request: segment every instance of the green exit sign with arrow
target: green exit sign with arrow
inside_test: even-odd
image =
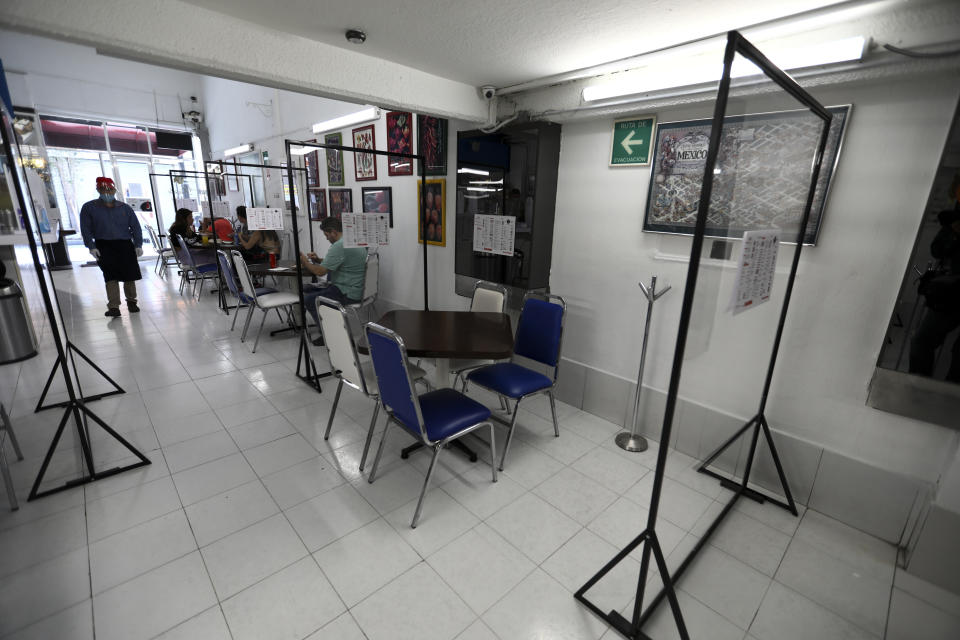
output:
[[[610,166],[649,166],[652,156],[652,146],[653,134],[656,122],[656,116],[641,116],[614,121]]]

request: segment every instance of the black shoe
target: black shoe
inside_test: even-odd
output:
[[[312,344],[315,346],[324,346],[325,344],[323,336],[318,336],[318,337],[312,340]]]
[[[128,311],[132,313],[138,313],[140,310],[136,302],[132,302],[128,301],[127,304]]]
[[[118,308],[111,308],[106,311],[104,315],[108,317],[118,317],[122,314]]]

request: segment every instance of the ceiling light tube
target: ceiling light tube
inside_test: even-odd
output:
[[[291,147],[290,154],[294,156],[301,156],[315,150],[313,147],[297,146],[295,147]]]
[[[228,157],[239,154],[249,152],[253,150],[253,143],[246,143],[241,145],[228,149],[223,152],[223,157]]]
[[[360,111],[340,117],[317,123],[312,126],[313,133],[320,133],[333,130],[342,129],[353,125],[362,124],[379,120],[381,116],[381,110],[377,107],[370,107]]]
[[[491,172],[487,171],[464,167],[458,169],[458,173],[464,173],[480,175],[485,176],[489,176]]]
[[[655,66],[650,66],[626,73],[630,76],[622,80],[585,87],[582,92],[583,100],[589,102],[622,96],[718,81],[720,68],[713,56],[701,56],[695,59],[664,60]],[[812,44],[802,47],[779,48],[774,45],[760,46],[761,50],[776,65],[782,69],[793,70],[844,62],[858,61],[862,58],[866,41],[862,35],[835,41]],[[731,73],[731,77],[743,77],[759,74],[760,70],[746,58],[737,55]]]

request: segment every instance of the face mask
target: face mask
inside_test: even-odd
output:
[[[115,195],[113,194],[105,194],[105,193],[100,195],[100,199],[102,200],[106,203],[113,203],[115,200]]]

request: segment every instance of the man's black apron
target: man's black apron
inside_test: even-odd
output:
[[[102,271],[105,282],[114,281],[126,282],[139,280],[142,278],[135,248],[132,242],[128,239],[106,240],[96,239],[95,244],[100,254],[98,265]]]

